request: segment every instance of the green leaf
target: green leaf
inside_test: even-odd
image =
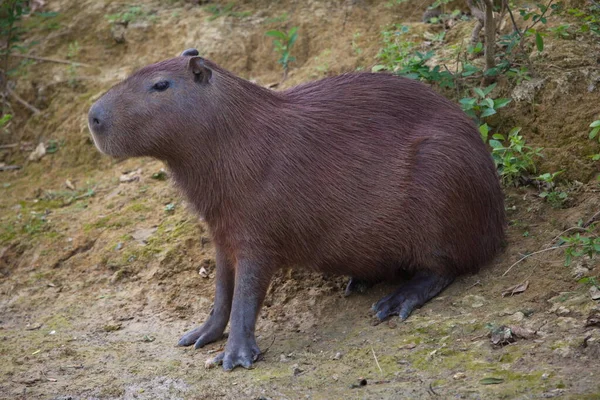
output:
[[[592,122],[590,125],[591,128],[600,127],[600,120],[595,120],[597,121]]]
[[[484,92],[486,96],[496,87],[497,83],[493,83],[484,89],[483,92]]]
[[[476,94],[482,98],[485,98],[485,95],[483,91],[479,88],[475,88],[473,89]]]
[[[483,118],[496,114],[496,111],[492,108],[486,108],[488,109],[484,110],[480,117]]]
[[[536,32],[536,46],[539,52],[542,52],[544,48],[543,38],[542,37],[539,33],[540,32]]]
[[[479,383],[483,385],[486,385],[499,384],[504,382],[504,379],[500,378],[489,377],[487,378],[481,379]]]
[[[487,141],[489,130],[489,126],[486,124],[484,124],[479,126],[479,131],[484,142],[488,142]]]
[[[506,140],[504,136],[501,134],[500,134],[497,133],[492,136],[495,139],[504,141],[505,140]]]
[[[504,107],[509,104],[512,100],[513,99],[507,98],[501,98],[499,99],[495,99],[494,102],[494,108],[496,109]]]
[[[489,98],[486,98],[482,100],[481,104],[485,105],[489,108],[494,109],[494,104],[493,100]]]
[[[265,33],[266,36],[268,36],[281,39],[282,41],[286,41],[287,37],[283,32],[276,30],[270,30]]]
[[[589,135],[589,139],[594,139],[598,134],[600,130],[600,126],[598,126],[590,131]]]
[[[492,140],[489,141],[490,146],[494,149],[499,149],[503,148],[503,145],[500,141],[492,139]]]
[[[376,65],[372,67],[371,71],[374,72],[378,72],[383,70],[387,70],[387,67],[384,65]]]

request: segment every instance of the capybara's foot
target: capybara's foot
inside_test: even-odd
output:
[[[247,369],[250,369],[255,361],[257,361],[261,353],[255,341],[247,339],[238,343],[229,341],[226,346],[225,351],[221,353],[207,363],[207,366],[216,365],[222,365],[225,371],[231,371],[237,366],[241,366]]]
[[[349,296],[354,293],[363,293],[367,291],[371,287],[376,284],[376,282],[352,277],[351,278],[346,287],[344,294],[345,297]]]
[[[390,295],[383,298],[374,305],[373,309],[376,313],[377,318],[382,321],[393,315],[398,315],[403,320],[407,319],[413,310],[420,307],[438,294],[453,281],[453,277],[433,275],[434,274],[419,273]]]
[[[222,338],[224,330],[219,327],[215,327],[214,324],[210,324],[210,318],[206,323],[199,327],[193,329],[184,334],[179,341],[177,346],[189,346],[194,344],[195,350]]]

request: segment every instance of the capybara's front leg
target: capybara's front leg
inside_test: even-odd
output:
[[[229,320],[231,311],[234,288],[235,272],[232,264],[227,258],[224,253],[217,248],[216,257],[216,289],[214,305],[208,318],[203,325],[188,332],[179,340],[178,346],[188,346],[195,343],[195,348],[200,348],[207,344],[215,341],[221,338]]]
[[[257,316],[267,291],[272,273],[268,267],[258,262],[247,260],[240,260],[236,267],[235,286],[231,316],[231,325],[229,337],[224,352],[214,358],[213,363],[222,364],[224,369],[228,371],[238,366],[249,368],[258,358],[261,352],[256,342],[255,333],[255,327]]]

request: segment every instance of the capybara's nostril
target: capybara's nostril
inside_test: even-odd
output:
[[[106,120],[106,114],[103,109],[100,105],[96,103],[92,107],[89,112],[88,119],[90,128],[92,132],[97,134],[101,133],[105,130]]]

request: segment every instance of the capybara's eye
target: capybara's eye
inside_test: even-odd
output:
[[[170,83],[167,81],[160,81],[156,83],[155,83],[152,88],[157,91],[163,91],[170,87]]]

